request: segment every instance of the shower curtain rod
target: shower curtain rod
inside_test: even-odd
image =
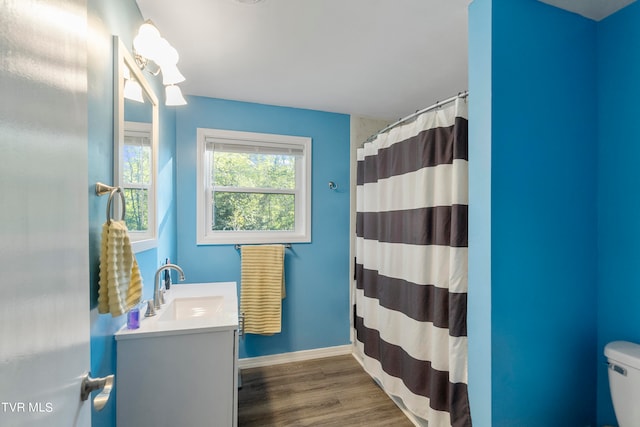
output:
[[[365,143],[369,142],[373,140],[379,135],[391,130],[392,129],[415,118],[420,115],[427,112],[440,107],[454,101],[459,98],[463,98],[468,97],[468,90],[459,93],[456,95],[446,99],[442,101],[438,101],[433,105],[417,111],[395,122],[374,134],[367,139]]]

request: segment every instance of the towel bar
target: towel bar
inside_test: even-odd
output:
[[[125,220],[126,210],[126,202],[124,194],[121,187],[115,187],[111,186],[98,182],[95,187],[96,195],[101,196],[109,194],[106,211],[107,224],[111,224],[111,206],[113,198],[115,193],[119,193],[121,198],[121,202],[122,210],[121,220]]]
[[[287,243],[282,245],[289,250],[292,246],[291,243]],[[241,249],[242,245],[240,244],[235,244],[235,249],[237,250]]]

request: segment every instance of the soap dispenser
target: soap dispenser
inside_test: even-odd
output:
[[[127,314],[127,328],[130,329],[138,329],[140,326],[140,304],[136,304]]]

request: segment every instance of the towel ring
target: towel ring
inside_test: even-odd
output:
[[[107,204],[106,210],[107,224],[111,224],[111,206],[113,198],[115,193],[119,193],[121,198],[122,213],[121,220],[125,220],[126,208],[126,203],[124,193],[120,187],[117,187],[110,191]]]
[[[100,182],[97,182],[95,186],[95,192],[97,196],[101,196],[109,194],[106,211],[107,224],[111,224],[111,206],[113,198],[116,192],[120,194],[122,205],[122,215],[121,220],[125,221],[126,209],[126,202],[124,194],[121,188],[107,185]]]

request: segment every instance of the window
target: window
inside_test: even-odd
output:
[[[152,209],[154,205],[153,176],[153,155],[152,130],[151,123],[125,122],[124,137],[124,144],[122,152],[122,168],[120,184],[124,192],[126,207],[125,221],[128,229],[130,237],[133,242],[155,238],[154,233],[154,214]]]
[[[198,129],[197,139],[198,147],[198,181],[197,198],[198,244],[272,243],[311,242],[310,222],[311,138],[209,129]]]

